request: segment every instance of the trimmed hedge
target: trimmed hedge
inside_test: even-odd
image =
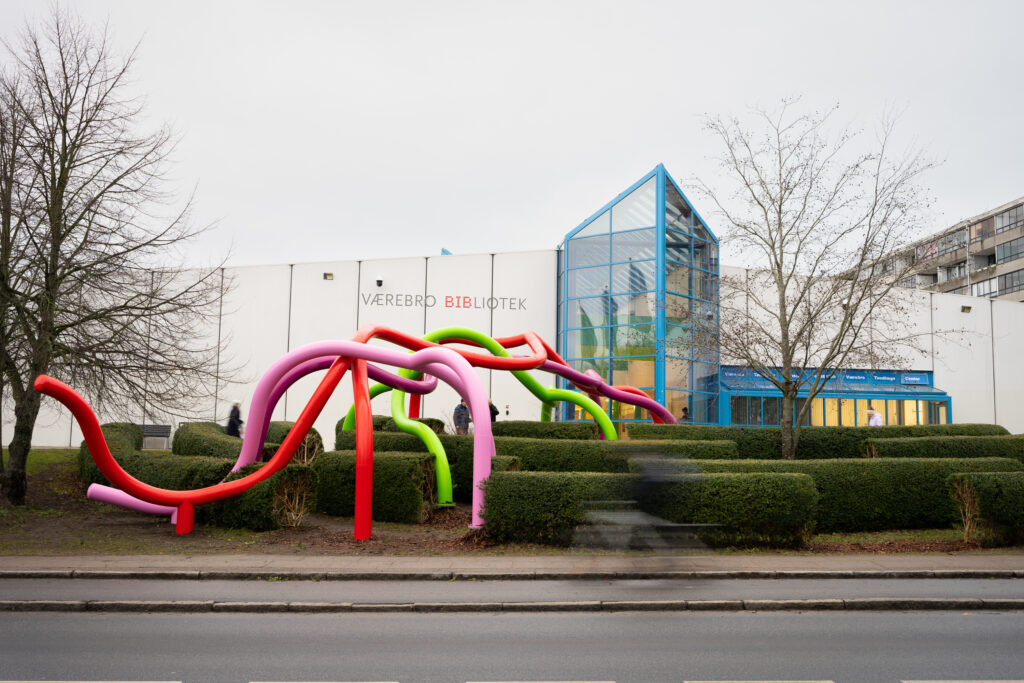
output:
[[[657,455],[671,457],[697,459],[738,459],[740,455],[736,442],[728,440],[622,440],[599,442],[608,454],[621,455]]]
[[[1020,543],[1024,538],[1024,472],[978,472],[976,473],[957,473],[950,476],[948,482],[951,492],[957,483],[964,483],[973,490],[978,508],[978,516],[985,530],[982,542],[986,545],[1010,545]]]
[[[569,423],[563,422],[519,421],[497,421],[492,424],[492,433],[496,436],[502,436],[528,438],[559,439],[573,439],[578,440],[597,439],[599,432],[597,425],[592,422]]]
[[[417,418],[414,420],[428,426],[431,430],[440,435],[445,433],[445,424],[442,420],[435,418]],[[401,431],[393,419],[389,418],[382,426],[382,431],[393,432],[399,432]]]
[[[942,436],[991,436],[1009,434],[1002,426],[983,424],[934,425],[865,427],[804,427],[800,428],[796,459],[860,458],[860,442],[867,438],[882,439],[907,437]],[[777,427],[749,427],[702,425],[661,425],[644,423],[629,425],[630,438],[639,439],[705,440],[731,440],[736,442],[742,459],[781,459],[781,429]]]
[[[880,439],[867,439],[861,442],[860,452],[864,457],[873,458],[881,457],[892,458],[927,458],[946,457],[965,458],[994,457],[1013,458],[1024,462],[1024,437],[1018,436],[942,436],[931,437]]]
[[[309,464],[320,454],[324,451],[323,439],[317,430],[311,427],[298,448],[292,462],[299,464]],[[264,450],[264,456],[268,455],[272,456],[276,449],[285,439],[295,423],[291,421],[271,421],[268,426]],[[270,443],[274,445],[273,449],[266,448]]]
[[[1024,469],[1017,460],[998,458],[945,459],[843,459],[804,461],[765,460],[705,461],[688,461],[684,464],[706,473],[725,472],[746,472],[804,473],[811,476],[820,495],[817,526],[818,532],[886,530],[892,529],[932,528],[949,526],[958,516],[947,491],[946,482],[950,474],[961,472],[1018,471]]]
[[[855,458],[861,456],[860,443],[866,439],[882,440],[886,439],[955,436],[991,436],[1008,434],[1007,430],[999,425],[981,424],[948,424],[946,425],[934,425],[863,427],[805,427],[800,430],[800,439],[797,451],[797,459],[840,458]],[[948,457],[958,457],[955,453]]]
[[[751,474],[747,475],[686,475],[657,484],[644,506],[671,521],[680,523],[699,522],[721,525],[699,532],[704,541],[716,545],[752,545],[792,546],[802,544],[812,528],[817,495],[810,477],[792,474]],[[485,533],[494,542],[530,542],[563,545],[571,543],[575,528],[585,521],[585,500],[625,500],[633,498],[642,478],[635,475],[595,473],[512,472],[493,474],[486,485]]]
[[[130,456],[141,449],[143,440],[141,427],[130,423],[104,423],[101,428],[109,450],[116,461],[120,463],[123,458]],[[87,486],[97,483],[106,485],[110,484],[94,462],[84,440],[80,446],[77,459],[80,480]]]
[[[679,425],[644,423],[628,425],[629,439],[644,440],[731,441],[735,443],[740,457],[746,459],[772,459],[781,457],[781,429],[769,427],[762,428],[702,425]]]
[[[237,459],[241,451],[242,445],[242,439],[236,437],[228,436],[219,424],[210,422],[181,423],[174,434],[172,442],[172,453],[179,455],[213,457]]]
[[[706,457],[737,458],[737,450],[734,442],[617,441],[532,439],[509,437],[495,437],[496,455],[501,456],[512,456],[518,459],[519,469],[525,471],[562,471],[629,472],[627,456],[643,453],[651,453],[673,457]],[[460,502],[470,502],[472,495],[473,436],[440,435],[439,438],[448,458],[453,484],[453,498]],[[399,452],[426,452],[426,445],[415,435],[398,432],[374,433],[374,453]],[[339,432],[338,451],[351,451],[355,450],[355,431]]]
[[[135,478],[153,486],[173,490],[190,490],[213,485],[227,478],[231,480],[255,471],[260,465],[253,465],[231,474],[232,460],[218,457],[176,455],[172,453],[154,451],[138,452],[130,431],[114,424],[102,426],[111,453],[126,472]],[[307,468],[297,465],[291,465],[236,497],[215,503],[196,507],[196,522],[235,528],[246,528],[257,531],[279,529],[284,519],[280,510],[280,498],[287,489],[304,489],[314,492],[313,475]],[[79,476],[86,486],[96,483],[106,485],[110,484],[95,465],[83,440],[78,454]]]
[[[417,523],[425,521],[431,513],[436,496],[432,455],[424,453],[386,453],[375,455],[373,463],[373,486],[372,519],[384,522]],[[355,477],[356,453],[350,452],[325,452],[313,463],[312,468],[317,474],[317,511],[329,515],[351,517],[354,513]]]
[[[713,547],[734,546],[800,547],[806,544],[814,528],[819,497],[813,479],[804,473],[750,473],[746,474],[720,474],[684,475],[677,481],[656,483],[642,500],[644,509],[669,521],[680,523],[704,523],[718,526],[701,530],[697,534],[702,541]]]
[[[514,472],[494,472],[485,484],[486,508],[484,512],[485,532],[490,540],[497,543],[524,542],[564,545],[571,543],[575,528],[584,522],[585,510],[583,500],[630,499],[640,478],[633,475],[596,473]]]
[[[239,496],[196,508],[196,521],[228,528],[245,528],[256,531],[266,531],[278,529],[289,524],[289,503],[294,504],[293,496],[299,496],[303,504],[291,514],[300,520],[304,513],[315,508],[315,497],[317,490],[317,475],[309,466],[290,464],[278,472],[247,490]],[[244,477],[259,469],[260,464],[254,464],[228,475],[227,481]],[[189,456],[188,461],[197,459]]]

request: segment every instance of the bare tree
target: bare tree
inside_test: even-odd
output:
[[[892,289],[912,267],[882,258],[907,242],[918,231],[929,203],[919,179],[933,164],[917,152],[894,154],[892,145],[894,119],[884,119],[869,152],[855,150],[863,145],[860,137],[846,130],[830,133],[832,111],[821,113],[794,113],[795,103],[786,101],[775,111],[756,110],[757,125],[749,128],[735,118],[708,117],[706,127],[722,144],[721,168],[732,187],[725,191],[698,186],[714,203],[724,223],[724,235],[753,268],[740,277],[722,276],[720,347],[723,358],[748,366],[782,392],[782,457],[794,458],[801,426],[814,398],[839,369],[901,366],[919,347],[906,323],[907,301]],[[807,400],[798,405],[797,396],[803,391]]]
[[[203,342],[202,329],[217,312],[216,304],[223,292],[221,270],[187,271],[178,264],[181,244],[200,233],[188,221],[189,204],[164,216],[173,199],[166,190],[168,156],[175,142],[166,127],[150,133],[137,132],[142,106],[127,90],[134,53],[120,60],[113,53],[107,29],[95,32],[64,10],[54,8],[44,28],[27,27],[18,46],[6,46],[11,60],[0,85],[0,319],[3,323],[0,364],[13,401],[16,426],[0,483],[10,503],[24,504],[26,489],[25,465],[42,398],[31,386],[38,375],[48,373],[70,383],[110,414],[125,415],[156,412],[179,413],[207,395],[218,372],[216,346]]]

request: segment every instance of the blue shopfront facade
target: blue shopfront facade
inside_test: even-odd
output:
[[[681,419],[694,424],[778,425],[782,394],[770,383],[748,369],[720,365],[717,337],[719,318],[719,240],[661,164],[568,233],[561,244],[558,261],[557,347],[563,358],[579,372],[594,371],[610,384],[632,385],[643,390]],[[884,415],[886,424],[946,423],[952,419],[949,395],[934,388],[930,372],[889,372],[851,370],[837,372],[813,401],[805,423],[813,425],[866,425],[868,405]],[[648,421],[647,411],[603,399],[602,406],[614,422]],[[565,405],[559,418],[566,421],[589,419],[577,406]]]
[[[933,387],[932,372],[914,372],[859,370],[836,371],[813,400],[802,424],[812,426],[867,426],[869,407],[881,414],[886,425],[944,424],[953,421],[949,394]],[[726,365],[721,367],[720,381],[719,424],[765,426],[778,425],[781,418],[781,393],[773,384],[750,369]],[[800,409],[807,400],[806,390],[798,396],[796,409]]]

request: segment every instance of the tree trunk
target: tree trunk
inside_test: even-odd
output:
[[[782,398],[781,433],[781,454],[783,459],[790,460],[795,460],[796,449],[798,438],[798,429],[794,423],[794,409],[796,396],[785,392]]]
[[[14,505],[24,505],[27,489],[26,464],[36,420],[41,404],[41,396],[30,387],[26,392],[22,401],[16,404],[15,409],[16,420],[14,430],[14,434],[9,446],[7,462],[0,480],[0,487],[10,503]]]

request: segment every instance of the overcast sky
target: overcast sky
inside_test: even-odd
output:
[[[196,222],[218,224],[188,255],[197,264],[216,260],[230,248],[232,265],[425,255],[552,248],[581,221],[660,162],[680,181],[697,176],[713,187],[722,183],[710,158],[718,149],[700,124],[704,113],[741,114],[751,105],[771,106],[785,96],[801,95],[807,108],[839,103],[842,120],[870,130],[887,107],[903,109],[900,144],[918,144],[944,163],[926,178],[935,197],[935,230],[1024,195],[1024,2],[644,2],[473,1],[469,2],[251,2],[82,0],[68,4],[90,23],[108,21],[121,51],[140,41],[134,86],[147,96],[151,120],[169,122],[183,135],[174,172],[184,186],[197,185]],[[38,1],[0,0],[0,35],[10,41],[24,21],[46,12]],[[711,210],[692,197],[715,229]]]

